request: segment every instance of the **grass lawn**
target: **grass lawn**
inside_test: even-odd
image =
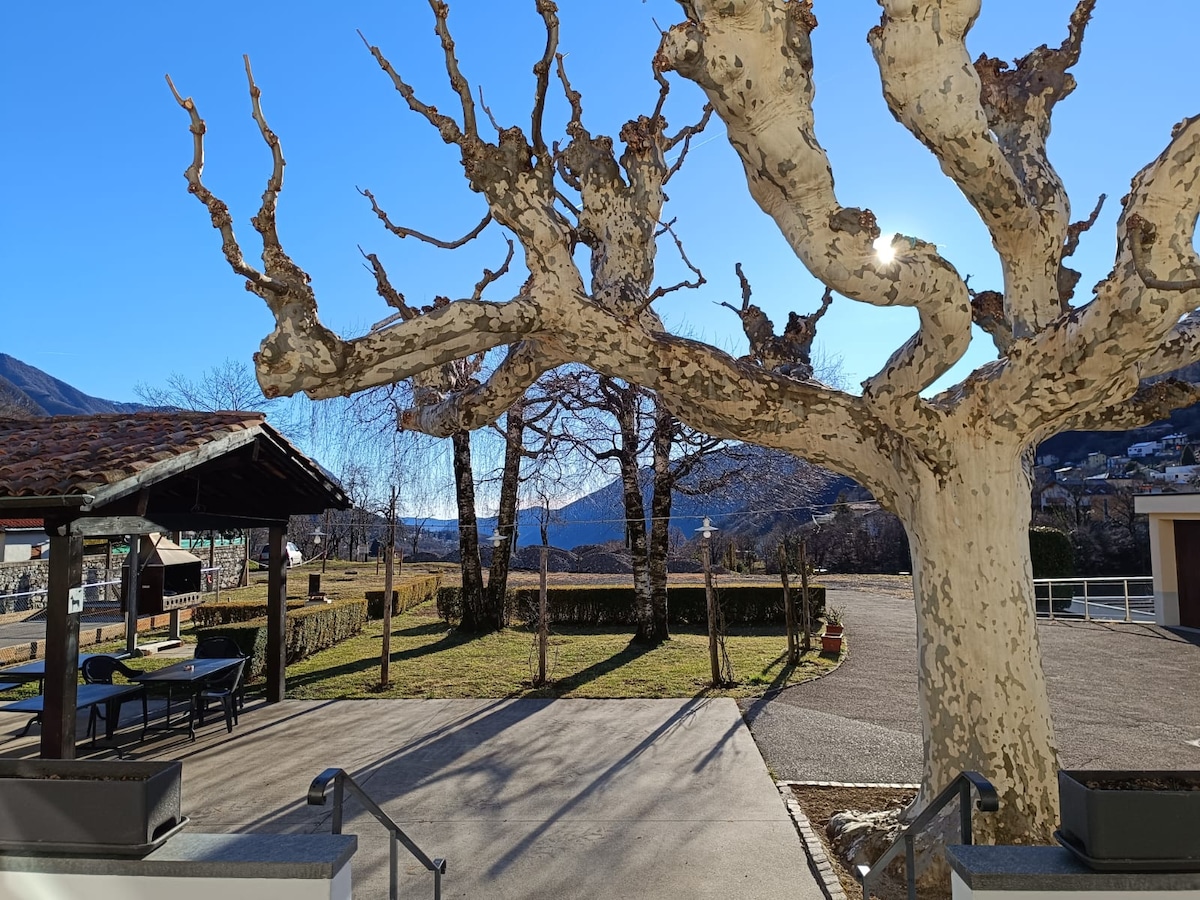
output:
[[[434,603],[426,603],[393,620],[389,688],[379,688],[382,622],[371,622],[363,634],[288,667],[287,696],[296,699],[573,697],[582,698],[658,698],[706,696],[747,697],[817,677],[835,668],[838,660],[814,652],[806,655],[797,667],[784,666],[786,642],[782,628],[747,630],[725,638],[737,685],[720,691],[708,688],[707,634],[691,632],[675,633],[667,643],[651,650],[632,644],[630,630],[562,627],[551,633],[548,657],[549,685],[534,689],[531,682],[537,666],[536,634],[524,627],[478,636],[459,634],[438,618]]]
[[[782,626],[735,630],[726,637],[726,645],[737,684],[717,691],[707,687],[709,672],[706,632],[678,631],[664,644],[651,650],[631,643],[632,629],[558,627],[551,632],[548,659],[549,684],[535,689],[531,683],[537,667],[536,635],[525,626],[479,636],[461,634],[439,619],[434,602],[417,606],[392,621],[390,687],[379,688],[382,622],[370,621],[362,634],[287,667],[287,697],[294,699],[573,697],[584,698],[688,698],[698,696],[748,697],[815,678],[835,669],[841,659],[811,651],[796,667],[784,666],[786,642]],[[383,574],[371,563],[329,562],[321,587],[329,597],[362,597],[365,591],[383,588]],[[266,599],[265,577],[256,575],[248,588],[220,592],[222,601]],[[309,572],[320,570],[315,563],[289,572],[289,596],[302,596]],[[156,668],[178,660],[150,657],[129,662],[136,668]],[[404,575],[430,572],[434,566],[404,566]],[[570,576],[580,581],[611,582],[613,576]],[[100,652],[124,649],[123,641],[87,650]],[[457,575],[457,567],[439,567],[446,582]],[[262,691],[262,681],[247,686],[251,696]],[[194,640],[190,624],[181,631],[184,641]],[[166,636],[143,634],[143,644]],[[514,583],[534,575],[514,573]]]

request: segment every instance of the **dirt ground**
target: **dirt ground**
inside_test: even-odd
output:
[[[857,880],[832,852],[825,830],[830,818],[834,813],[847,810],[878,811],[907,805],[915,795],[916,790],[874,787],[836,787],[793,785],[792,790],[806,816],[821,840],[828,858],[842,885],[848,900],[863,900],[862,890]],[[881,900],[907,900],[907,889],[903,880],[888,875],[883,878],[878,888],[871,895]]]

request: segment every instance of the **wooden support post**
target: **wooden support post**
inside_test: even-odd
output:
[[[799,566],[801,578],[802,596],[802,601],[803,652],[808,653],[812,648],[812,631],[810,599],[808,581],[808,570],[806,546],[806,538],[801,538],[799,549]]]
[[[538,634],[539,668],[538,685],[544,685],[547,680],[548,611],[548,546],[543,544],[540,549],[539,607],[539,629]]]
[[[128,535],[129,551],[127,558],[128,578],[126,596],[126,653],[131,656],[135,656],[137,652],[138,600],[141,572],[139,559],[140,551],[141,535],[137,534]]]
[[[82,582],[83,540],[81,536],[58,536],[52,533],[50,537],[50,564],[47,594],[45,677],[40,749],[40,757],[48,759],[74,759],[76,754],[76,711],[78,676],[79,630],[79,613],[69,613],[69,590]]]
[[[286,632],[287,569],[286,530],[284,526],[271,526],[269,530],[269,563],[267,605],[267,617],[268,621],[266,663],[267,702],[274,703],[284,700],[286,688]]]
[[[394,554],[397,489],[392,487],[388,526],[386,530],[386,543],[382,551],[386,558],[383,603],[383,626],[380,680],[381,686],[386,688],[389,684],[390,676],[390,658],[392,614],[392,596],[394,588]]]
[[[795,609],[790,590],[789,580],[787,543],[785,538],[780,544],[778,550],[779,561],[785,611],[785,624],[787,635],[787,656],[788,664],[794,666],[799,663],[799,654],[796,636],[796,622]]]

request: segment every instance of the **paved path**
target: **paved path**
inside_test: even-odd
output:
[[[247,709],[232,736],[222,726],[207,726],[193,745],[183,735],[127,747],[138,758],[176,758],[184,760],[183,806],[193,832],[255,831],[290,832],[329,831],[330,808],[302,805],[310,779],[329,766],[345,767],[427,853],[449,860],[443,896],[508,900],[624,898],[675,900],[819,900],[823,897],[809,869],[795,829],[733,700],[698,700],[442,700],[292,701]],[[346,832],[359,834],[359,850],[352,864],[357,900],[387,897],[387,848],[384,830],[356,804],[348,802]],[[432,877],[402,854],[401,897],[426,897],[432,894]],[[0,713],[0,741],[20,723]],[[20,750],[11,741],[0,744],[0,756]]]
[[[790,688],[763,700],[742,702],[744,714],[772,773],[780,779],[895,782],[919,780],[922,755],[916,685],[915,617],[911,600],[847,590],[829,590],[829,602],[843,610],[850,655],[837,671],[818,681]],[[1062,765],[1071,768],[1200,768],[1200,633],[1173,632],[1154,626],[1040,620],[1039,635]]]

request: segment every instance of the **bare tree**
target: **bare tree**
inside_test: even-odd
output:
[[[1198,358],[1200,269],[1193,238],[1200,198],[1200,116],[1177,125],[1161,155],[1136,174],[1119,216],[1115,265],[1084,305],[1071,306],[1079,276],[1065,265],[1089,220],[1077,222],[1045,148],[1052,111],[1076,86],[1071,74],[1095,0],[1080,0],[1060,47],[1040,47],[1010,66],[985,56],[972,64],[965,42],[982,0],[881,0],[883,19],[869,34],[886,100],[895,117],[932,152],[987,226],[1004,271],[1001,290],[975,292],[931,243],[897,235],[884,256],[873,246],[881,233],[870,210],[840,203],[829,162],[814,130],[812,33],[817,24],[809,0],[683,0],[684,21],[664,32],[654,69],[691,79],[705,92],[743,163],[749,191],[811,273],[841,296],[870,305],[915,307],[921,325],[856,396],[785,372],[769,358],[737,360],[711,346],[667,334],[649,307],[660,293],[651,287],[664,186],[677,168],[665,156],[695,131],[668,136],[662,112],[666,81],[656,108],[622,127],[620,157],[610,139],[592,136],[583,125],[582,101],[558,66],[572,112],[562,147],[548,146],[542,125],[559,32],[555,6],[546,0],[536,3],[547,34],[528,128],[506,127],[491,142],[479,133],[476,102],[455,55],[444,1],[429,0],[461,115],[451,116],[421,101],[379,48],[369,48],[408,105],[458,151],[470,186],[521,245],[529,277],[518,294],[502,302],[466,297],[364,337],[345,341],[320,323],[310,279],[282,248],[275,225],[284,158],[250,78],[254,114],[274,163],[254,225],[264,243],[262,271],[244,260],[226,207],[201,182],[203,123],[191,100],[176,96],[191,118],[195,152],[186,180],[219,229],[227,262],[272,311],[276,325],[256,356],[259,381],[267,395],[335,396],[400,379],[506,344],[514,348],[486,381],[405,412],[409,428],[450,435],[497,419],[542,372],[570,360],[654,390],[668,407],[705,433],[782,448],[856,478],[903,521],[913,549],[925,766],[917,808],[965,768],[993,777],[1001,796],[1000,812],[983,823],[984,839],[1047,842],[1057,821],[1056,752],[1036,632],[1028,545],[1030,448],[1058,430],[1123,428],[1157,419],[1200,398],[1200,387],[1175,381],[1144,382]],[[937,397],[922,396],[967,350],[973,322],[990,334],[1000,357]],[[581,242],[591,253],[590,279],[578,270],[573,250]]]

